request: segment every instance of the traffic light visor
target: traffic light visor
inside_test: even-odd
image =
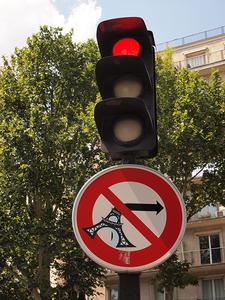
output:
[[[106,148],[104,152],[108,152],[107,148],[109,147],[111,153],[129,152],[130,146],[132,146],[132,151],[140,151],[141,158],[147,156],[146,143],[150,148],[154,140],[153,126],[151,118],[142,99],[138,98],[131,98],[113,98],[103,101],[97,103],[94,114],[97,127],[103,143]]]
[[[146,92],[144,91],[152,89],[151,85],[145,65],[142,59],[138,56],[132,56],[128,55],[126,56],[114,56],[102,58],[96,65],[96,78],[100,93],[103,99],[115,97],[139,97]]]
[[[147,51],[151,51],[152,45],[152,40],[147,29],[145,24],[142,18],[136,17],[123,17],[125,18],[120,18],[108,20],[102,22],[98,25],[97,32],[97,40],[99,47],[100,52],[102,57],[114,55],[133,55],[137,56],[142,54]]]

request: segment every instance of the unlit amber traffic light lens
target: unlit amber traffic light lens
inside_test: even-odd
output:
[[[142,83],[140,79],[134,76],[130,75],[126,75],[120,78],[115,82],[113,90],[114,90],[114,96],[117,97],[139,97],[142,92],[143,87]]]

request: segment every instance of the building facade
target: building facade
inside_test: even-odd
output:
[[[183,67],[189,68],[199,72],[199,73],[203,78],[208,79],[213,69],[218,69],[222,78],[225,79],[225,26],[202,32],[164,43],[157,45],[157,52],[159,53],[167,47],[173,47],[173,58],[175,67],[179,69]]]
[[[190,272],[196,275],[198,279],[198,286],[188,286],[183,289],[176,288],[174,292],[174,300],[225,300],[225,207],[219,206],[207,206],[191,218],[187,225],[186,231],[183,239],[177,251],[178,256],[180,260],[186,260],[191,263]],[[183,67],[192,69],[199,72],[200,75],[207,80],[214,69],[218,69],[223,79],[225,79],[225,26],[222,27],[192,35],[165,43],[157,45],[157,52],[160,53],[168,46],[173,48],[173,56],[174,66],[179,69]],[[141,300],[161,300],[165,299],[165,295],[157,290],[156,284],[154,280],[157,270],[149,270],[142,273],[140,277]],[[105,287],[100,290],[100,295],[96,296],[95,300],[118,300],[118,275],[109,271],[105,281]]]
[[[198,286],[193,286],[189,285],[183,289],[175,288],[174,293],[174,300],[225,300],[225,208],[221,206],[216,207],[210,206],[205,206],[198,214],[194,215],[188,223],[184,237],[177,251],[178,256],[180,260],[185,260],[191,263],[190,272],[198,277]],[[155,280],[154,280],[157,270],[150,270],[141,273],[140,280],[141,300],[164,300],[165,298],[164,294],[158,291]],[[118,300],[118,275],[110,271],[105,282],[105,292],[95,300]]]

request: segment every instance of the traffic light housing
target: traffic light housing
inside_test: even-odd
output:
[[[128,155],[137,158],[141,158],[154,157],[157,153],[157,133],[156,114],[155,79],[155,65],[154,38],[152,32],[148,31],[143,20],[137,17],[128,17],[104,21],[100,23],[97,29],[97,40],[102,58],[98,62],[96,66],[96,79],[102,99],[95,107],[95,120],[102,143],[102,149],[108,157],[114,160],[122,159]]]

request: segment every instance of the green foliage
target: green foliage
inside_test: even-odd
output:
[[[164,55],[157,57],[157,86],[159,149],[159,153],[156,159],[150,164],[169,177],[178,187],[184,198],[188,215],[188,219],[205,206],[210,203],[215,204],[219,202],[225,206],[224,193],[225,158],[224,156],[225,134],[224,130],[225,114],[225,84],[219,75],[217,71],[214,71],[209,82],[202,79],[197,73],[184,68],[179,70],[173,67],[171,54],[171,50],[167,50]],[[197,284],[196,278],[190,275],[188,271],[190,264],[186,262],[180,262],[174,254],[173,256],[160,266],[157,279],[160,290],[166,289],[168,299],[172,299],[173,291],[174,287],[184,288],[187,284]]]
[[[157,93],[158,115],[159,151],[158,155],[151,163],[152,166],[158,169],[164,174],[168,175],[173,182],[177,185],[184,198],[187,205],[187,210],[189,218],[204,206],[211,203],[223,202],[222,188],[218,189],[224,182],[224,153],[223,149],[225,142],[224,126],[225,118],[224,100],[225,98],[225,86],[224,82],[216,70],[212,75],[210,82],[207,82],[200,77],[198,73],[184,68],[179,70],[173,67],[171,55],[171,51],[167,50],[163,56],[157,56]],[[201,184],[199,184],[199,180],[198,173],[201,174]],[[190,197],[190,190],[193,195]]]
[[[0,299],[9,300],[16,300],[20,299],[21,300],[25,300],[30,299],[29,297],[29,293],[24,286],[15,276],[4,270],[2,270],[0,274]]]
[[[90,296],[96,293],[96,287],[103,285],[101,280],[103,275],[103,271],[101,268],[97,268],[94,262],[84,255],[82,251],[75,248],[73,249],[67,247],[63,257],[63,262],[60,257],[55,264],[57,270],[59,274],[64,279],[58,287],[57,291],[63,299],[73,299],[73,297],[76,293],[78,294]]]
[[[80,260],[80,247],[75,243],[71,223],[71,213],[74,197],[87,178],[94,174],[98,166],[96,155],[99,143],[94,129],[87,133],[87,121],[93,122],[93,112],[90,113],[90,108],[96,100],[97,92],[94,77],[94,67],[98,57],[98,52],[95,42],[91,40],[84,44],[73,44],[71,34],[63,34],[61,29],[55,28],[42,27],[39,33],[28,39],[27,44],[24,48],[15,50],[10,62],[6,61],[0,71],[0,104],[1,108],[0,123],[0,153],[1,157],[0,166],[0,190],[1,212],[0,245],[1,276],[8,278],[12,273],[35,299],[52,299],[56,289],[51,288],[50,279],[50,271],[57,266],[55,259],[59,257],[70,270],[71,260]],[[89,260],[83,259],[81,264],[77,264],[74,268],[81,267],[76,272],[76,282],[83,285],[81,289],[84,293],[91,294],[94,286],[103,272],[94,263],[90,264]],[[65,286],[71,286],[74,279],[67,276],[68,270],[59,274],[65,278]],[[89,270],[89,276],[84,283],[82,271]]]
[[[184,288],[188,285],[198,285],[198,281],[197,278],[189,273],[190,263],[189,263],[185,261],[179,261],[176,255],[174,253],[166,262],[159,266],[159,270],[160,272],[156,275],[156,279],[158,284],[158,288],[162,293],[165,287],[166,290],[170,290],[175,287]]]

